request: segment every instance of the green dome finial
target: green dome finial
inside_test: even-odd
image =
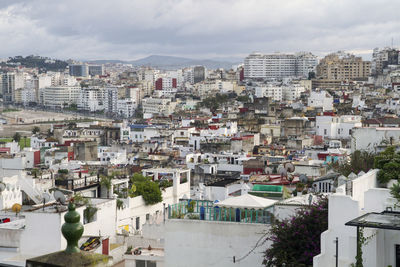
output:
[[[78,242],[81,237],[83,233],[84,229],[83,225],[80,222],[80,217],[79,213],[75,211],[75,205],[73,202],[69,202],[68,208],[68,212],[65,214],[64,218],[65,222],[62,226],[61,230],[64,237],[67,241],[67,246],[65,250],[66,253],[75,253],[80,252],[80,250],[78,246]]]

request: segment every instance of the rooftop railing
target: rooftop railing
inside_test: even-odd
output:
[[[190,219],[194,220],[217,221],[229,222],[250,223],[271,224],[273,219],[273,207],[269,207],[264,209],[251,209],[245,208],[223,207],[218,206],[218,203],[213,203],[212,201],[204,200],[181,200],[179,203],[168,206],[168,219]]]

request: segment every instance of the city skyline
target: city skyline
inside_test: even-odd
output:
[[[66,1],[61,2],[45,1],[5,1],[0,7],[0,37],[3,45],[0,57],[35,54],[63,59],[72,57],[82,60],[105,59],[133,60],[152,55],[166,55],[202,59],[243,58],[252,52],[272,53],[276,51],[284,52],[311,51],[319,57],[338,50],[344,50],[365,57],[370,57],[373,47],[397,46],[400,42],[400,38],[393,34],[400,23],[397,19],[395,10],[400,4],[393,1],[380,1],[378,6],[375,1],[326,1],[322,3],[315,1],[290,1],[283,4],[276,1],[207,1],[197,2],[182,0],[184,1],[120,1],[109,3]]]

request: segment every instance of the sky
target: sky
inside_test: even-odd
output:
[[[372,48],[390,46],[393,40],[394,46],[400,46],[400,20],[398,16],[400,1],[395,0],[238,0],[50,0],[0,0],[0,58],[19,55],[38,55],[64,59],[110,59],[133,60],[152,55],[166,55],[205,59],[242,58],[252,52],[260,53],[309,51],[319,56],[342,49],[366,57],[371,57]]]

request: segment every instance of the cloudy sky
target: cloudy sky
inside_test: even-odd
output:
[[[311,51],[318,55],[339,50],[353,51],[358,54],[369,55],[374,47],[390,46],[392,38],[395,46],[400,46],[400,21],[398,13],[400,6],[400,0],[206,0],[29,0],[25,1],[11,0],[0,0],[0,57],[35,54],[65,59],[123,59],[130,60],[154,54],[180,56],[196,58],[242,57],[253,51],[266,52],[284,52]]]

